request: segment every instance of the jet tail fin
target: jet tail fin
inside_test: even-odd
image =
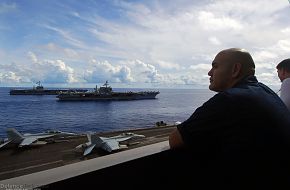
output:
[[[19,142],[23,140],[24,139],[23,135],[22,135],[14,128],[7,128],[6,133],[7,131],[8,140]]]
[[[89,141],[93,144],[100,145],[104,142],[97,134],[91,134],[90,137]]]
[[[88,146],[85,149],[84,153],[82,154],[85,156],[92,152],[92,151],[94,148],[95,147],[101,147],[101,146],[103,142],[103,141],[100,137],[95,134],[89,133],[87,133],[87,136],[88,142],[86,146]],[[84,145],[83,144],[78,146],[75,148],[80,148]]]

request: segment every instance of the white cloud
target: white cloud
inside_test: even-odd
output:
[[[148,64],[145,63],[139,60],[133,60],[135,61],[130,61],[125,63],[127,65],[132,68],[132,74],[135,80],[135,81],[149,83],[159,82],[162,77],[158,72],[154,65]],[[124,64],[124,62],[122,63]]]
[[[65,64],[62,60],[46,60],[41,63],[41,67],[42,71],[44,70],[43,76],[44,80],[45,81],[49,83],[60,83],[58,82],[65,83],[69,83],[78,82],[74,75],[74,70],[70,67]]]
[[[263,50],[259,51],[253,54],[253,55],[255,58],[255,60],[253,61],[259,62],[263,62],[273,59],[277,58],[279,56],[276,53],[269,50]]]
[[[210,42],[215,45],[221,45],[220,39],[219,41],[216,37],[210,37],[209,39],[209,43]]]
[[[139,60],[123,62],[121,62],[116,65],[111,64],[107,61],[103,62],[99,62],[95,60],[91,60],[91,68],[86,71],[85,76],[85,80],[89,82],[102,82],[105,80],[109,80],[113,82],[120,82],[129,83],[134,82],[134,83],[138,82],[149,83],[160,82],[162,78],[162,76],[158,73],[156,69],[153,65],[147,64]]]
[[[266,84],[270,86],[280,86],[281,84],[281,83],[277,75],[277,73],[273,73],[269,72],[268,73],[264,73],[258,74],[257,75],[258,80],[262,81]]]
[[[164,61],[158,60],[157,63],[161,68],[166,69],[172,69],[179,70],[180,69],[180,65],[175,63],[172,63]]]
[[[283,29],[282,28],[281,32],[286,34],[289,35],[290,33],[290,27],[288,27]]]
[[[94,83],[98,83],[103,82],[107,80],[114,82],[122,82],[126,83],[130,82],[134,80],[131,75],[131,70],[130,68],[126,66],[122,66],[118,65],[119,66],[114,66],[107,61],[103,62],[97,62],[96,60],[92,60],[91,63],[91,68],[88,69],[85,73],[85,79],[87,82]]]
[[[29,55],[30,60],[27,64],[15,63],[1,65],[0,70],[1,75],[0,76],[2,83],[21,82],[32,82],[41,81],[47,83],[69,83],[78,82],[73,69],[65,64],[62,60],[39,60],[36,55],[32,52],[28,52],[28,57]]]
[[[188,68],[191,70],[199,70],[197,71],[205,70],[209,71],[211,68],[211,64],[199,64],[195,65],[192,65]]]
[[[226,30],[230,29],[235,30],[240,30],[243,28],[242,24],[238,22],[238,21],[231,18],[225,16],[219,17],[218,17],[211,12],[201,11],[198,16],[198,17],[200,24],[201,25],[207,30],[214,30],[212,31],[219,30]]]
[[[14,83],[23,82],[22,80],[21,82],[21,77],[16,75],[14,72],[9,71],[5,73],[1,73],[0,71],[0,80],[2,84],[2,82],[9,83]]]
[[[290,39],[288,40],[279,40],[277,44],[277,46],[279,49],[280,50],[284,51],[285,52],[289,52],[290,50]]]

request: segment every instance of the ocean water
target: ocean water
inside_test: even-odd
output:
[[[69,132],[81,133],[88,132],[104,132],[117,130],[143,128],[154,126],[156,122],[163,121],[169,124],[173,124],[177,121],[184,121],[192,114],[194,110],[215,94],[207,89],[157,89],[161,92],[156,97],[156,99],[127,101],[103,101],[59,102],[55,95],[45,95],[41,96],[31,95],[9,95],[10,88],[3,88],[0,91],[0,138],[6,138],[6,128],[15,128],[22,133],[30,133],[43,132],[47,130],[59,130]],[[132,91],[147,90],[149,89],[112,89],[115,91]]]

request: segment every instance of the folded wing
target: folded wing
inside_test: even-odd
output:
[[[4,143],[0,145],[0,149],[1,148],[5,146],[11,142],[13,140],[8,140],[10,141],[4,142]]]
[[[85,156],[89,154],[94,148],[96,145],[97,144],[92,144],[88,146],[85,150],[83,154]]]
[[[101,147],[105,150],[109,152],[113,152],[111,151],[116,150],[120,148],[119,143],[118,141],[112,139],[108,139],[102,143]]]

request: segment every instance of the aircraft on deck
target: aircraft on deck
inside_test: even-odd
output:
[[[81,144],[76,147],[76,149],[84,149],[83,157],[84,156],[85,156],[92,152],[93,149],[96,148],[101,148],[106,151],[108,152],[112,152],[112,151],[124,148],[128,148],[127,147],[126,145],[120,145],[119,142],[125,141],[131,139],[142,138],[146,137],[143,135],[139,135],[134,133],[128,132],[127,133],[123,133],[119,135],[110,137],[101,137],[96,134],[87,133],[88,142]]]
[[[0,148],[1,148],[9,144],[18,144],[18,147],[20,147],[32,145],[40,145],[48,143],[45,141],[41,141],[39,140],[44,139],[58,135],[58,136],[65,135],[75,135],[74,133],[70,133],[58,131],[49,131],[44,133],[40,133],[30,134],[31,133],[22,134],[19,132],[14,128],[7,128],[6,131],[8,139],[4,140],[2,144],[0,144]]]

